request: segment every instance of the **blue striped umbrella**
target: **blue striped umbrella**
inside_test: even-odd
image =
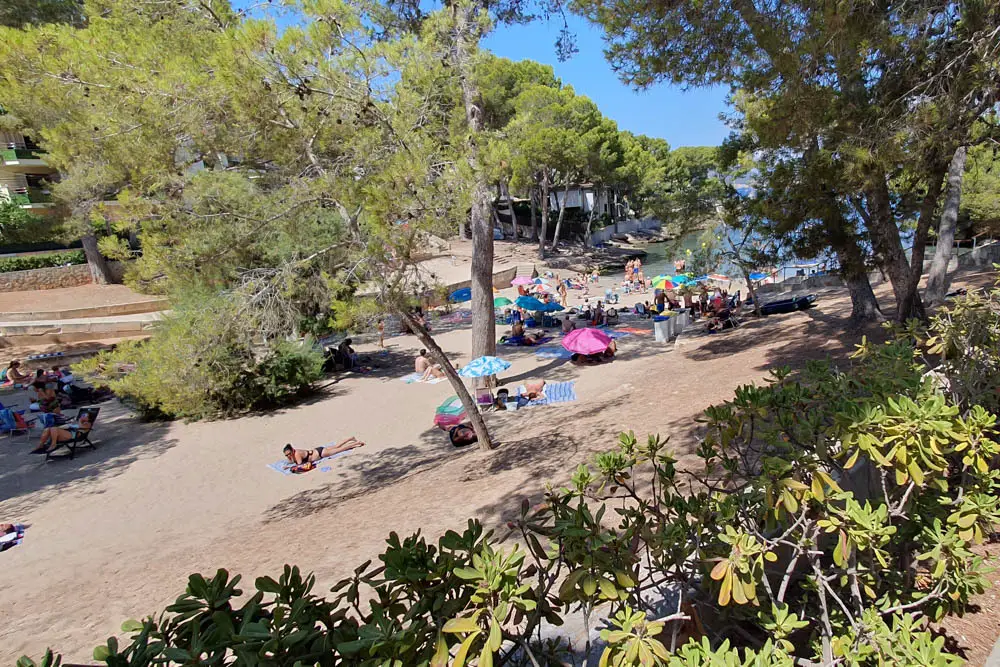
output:
[[[500,358],[492,356],[484,356],[471,361],[457,373],[462,377],[468,378],[481,377],[485,377],[497,374],[509,368],[511,363]]]

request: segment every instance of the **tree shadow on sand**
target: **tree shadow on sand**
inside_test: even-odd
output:
[[[125,472],[132,463],[138,460],[158,457],[177,444],[176,440],[168,437],[169,423],[142,423],[117,401],[100,404],[101,411],[91,436],[96,445],[95,450],[80,450],[73,459],[63,456],[47,462],[45,456],[29,453],[37,445],[40,429],[34,429],[27,440],[16,438],[0,447],[0,502],[4,503],[4,511],[12,516],[21,515],[51,499],[56,495],[67,492],[101,493],[101,482]]]

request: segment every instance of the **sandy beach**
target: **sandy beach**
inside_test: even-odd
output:
[[[655,344],[648,319],[625,325],[640,330],[618,340],[619,354],[612,364],[579,368],[562,359],[539,358],[533,348],[500,348],[498,354],[513,364],[500,380],[512,385],[527,379],[575,380],[578,401],[491,415],[486,418],[500,446],[492,452],[454,449],[432,422],[435,407],[454,392],[448,384],[406,384],[398,379],[410,372],[419,343],[412,335],[388,338],[384,354],[369,342],[358,347],[376,366],[370,374],[337,374],[313,399],[272,413],[207,423],[142,423],[115,402],[105,403],[94,435],[99,447],[72,460],[47,463],[29,452],[37,436],[0,443],[0,520],[30,524],[24,543],[0,555],[0,586],[5,601],[0,612],[0,660],[9,665],[21,654],[37,657],[50,646],[71,662],[87,661],[96,643],[119,631],[121,621],[157,612],[183,591],[188,573],[223,567],[242,574],[249,587],[255,576],[275,573],[287,562],[315,572],[323,591],[366,559],[377,556],[390,530],[405,534],[420,530],[431,538],[476,516],[494,528],[526,498],[538,498],[547,482],[564,480],[575,466],[606,446],[624,429],[667,435],[682,463],[697,441],[697,416],[706,406],[729,398],[737,385],[761,380],[770,366],[802,364],[807,358],[843,357],[864,332],[844,332],[851,305],[845,290],[827,290],[812,310],[752,322],[715,336],[693,330],[677,344]],[[305,449],[354,435],[368,444],[328,463],[329,471],[285,476],[269,468],[286,442]],[[468,321],[436,326],[436,339],[457,366],[469,361]],[[592,293],[601,294],[616,277],[606,277]],[[570,305],[583,302],[578,291]]]

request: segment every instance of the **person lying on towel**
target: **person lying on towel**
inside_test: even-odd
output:
[[[286,444],[283,449],[283,454],[293,465],[292,472],[306,472],[314,468],[316,463],[321,459],[366,445],[352,436],[334,446],[321,446],[310,450],[296,449],[290,444]]]

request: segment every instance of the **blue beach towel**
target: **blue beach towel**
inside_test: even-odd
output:
[[[560,345],[554,345],[552,346],[545,346],[537,349],[535,353],[537,357],[542,358],[565,359],[570,359],[573,353],[566,349]]]
[[[577,397],[575,390],[575,380],[563,382],[546,383],[544,390],[545,398],[532,400],[525,407],[546,405],[560,403],[576,401]],[[519,388],[519,395],[521,388]]]
[[[291,475],[295,474],[290,470],[295,466],[286,459],[282,459],[274,463],[268,464],[269,468],[285,475]],[[316,468],[322,472],[328,472],[333,469],[328,466],[319,467],[321,463],[330,461],[333,459],[349,454],[355,450],[348,450],[320,459],[315,462]],[[336,444],[332,442],[325,446],[331,446]]]

